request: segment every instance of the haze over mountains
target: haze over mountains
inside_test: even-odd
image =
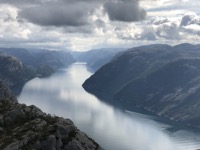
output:
[[[86,62],[88,67],[92,69],[93,71],[97,71],[100,67],[109,62],[114,56],[116,54],[126,49],[122,48],[103,48],[101,49],[97,49],[91,50],[84,52],[78,52],[74,51],[74,53],[72,50],[71,54],[75,57],[74,58],[77,60],[75,61]]]
[[[191,125],[200,127],[200,112],[199,114],[200,106],[199,96],[200,90],[200,85],[199,81],[200,77],[200,46],[198,45],[184,44],[173,46],[158,44],[160,45],[150,45],[133,48],[128,50],[124,53],[119,54],[109,63],[102,67],[83,84],[83,87],[88,91],[98,96],[100,94],[108,94],[112,96],[115,101],[130,108],[135,106],[146,109],[162,116]]]

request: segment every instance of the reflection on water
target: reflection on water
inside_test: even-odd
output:
[[[61,70],[55,74],[48,78],[44,78],[42,79],[36,78],[30,81],[25,85],[21,94],[18,98],[19,102],[29,105],[35,105],[42,109],[44,112],[72,119],[77,127],[86,133],[100,144],[107,150],[194,150],[200,147],[200,134],[191,132],[191,131],[182,130],[172,133],[165,130],[171,126],[166,124],[154,121],[154,116],[151,116],[127,111],[127,113],[121,111],[113,107],[102,102],[92,95],[84,91],[84,90],[81,86],[84,81],[92,74],[87,71],[85,64],[72,64],[69,68]]]

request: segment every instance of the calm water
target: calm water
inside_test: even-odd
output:
[[[169,132],[167,129],[171,127],[176,127],[176,126],[168,123],[164,123],[154,116],[129,111],[123,112],[101,101],[94,96],[84,91],[81,85],[92,73],[87,70],[85,64],[77,63],[65,69],[60,70],[49,78],[44,78],[42,79],[36,78],[26,83],[21,94],[18,98],[19,102],[29,105],[35,105],[47,113],[64,117],[73,120],[77,127],[86,133],[95,140],[107,150],[194,150],[200,147],[200,133],[196,132],[191,129],[182,129],[175,132]]]

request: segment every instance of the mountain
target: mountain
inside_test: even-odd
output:
[[[56,69],[63,67],[65,67],[71,64],[75,61],[72,55],[69,53],[61,51],[56,51],[40,50],[28,50],[20,48],[0,48],[0,80],[4,81],[15,94],[17,95],[20,93],[23,86],[27,81],[34,78],[35,77],[45,77],[50,75],[54,73]]]
[[[15,150],[20,149],[24,150],[28,149],[41,150],[81,150],[85,149],[90,150],[103,150],[95,141],[90,138],[84,133],[78,130],[71,120],[55,116],[54,117],[43,112],[38,108],[34,106],[27,106],[23,104],[19,104],[16,99],[7,87],[0,81],[0,150]]]
[[[54,71],[53,69],[47,66],[43,66],[35,68],[36,67],[24,65],[19,59],[15,57],[2,54],[0,54],[0,81],[2,81],[11,88],[12,91],[17,95],[20,93],[23,86],[26,82],[34,78],[35,77],[43,77],[51,75]]]
[[[4,99],[7,99],[11,102],[17,102],[17,99],[16,98],[8,87],[1,81],[0,82],[0,101]]]
[[[73,57],[70,53],[62,51],[54,51],[38,49],[34,50],[29,50],[21,48],[0,48],[0,52],[7,55],[16,57],[17,58],[23,62],[23,64],[30,66],[37,67],[35,68],[39,67],[48,66],[52,68],[52,69],[56,69],[61,67],[70,65],[71,64],[75,61]]]
[[[124,50],[124,48],[103,48],[101,49],[97,49],[91,50],[84,52],[71,52],[71,53],[77,61],[82,62],[86,62],[89,68],[90,68],[94,71],[98,70],[99,68],[110,61],[114,56],[116,54]]]
[[[146,109],[164,117],[187,124],[200,127],[200,80],[200,45],[193,45],[185,43],[173,47],[168,45],[161,45],[163,44],[143,46],[130,49],[123,53],[119,54],[109,63],[100,68],[96,73],[86,80],[83,86],[86,90],[94,94],[105,93],[110,95],[118,102],[122,105],[128,107],[138,107]]]
[[[34,64],[34,58],[32,54],[31,56],[31,54],[28,50],[21,48],[2,48],[1,46],[0,51],[0,52],[4,54],[9,56],[13,56],[17,58],[25,64],[27,65],[31,65]]]
[[[36,72],[34,72],[31,68],[24,66],[22,62],[18,59],[17,58],[12,56],[2,55],[0,53],[0,80],[3,81],[13,90],[17,87],[22,85],[27,81],[35,77],[36,76]]]

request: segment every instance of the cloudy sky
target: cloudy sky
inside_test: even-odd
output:
[[[75,50],[82,51],[95,48],[106,47],[130,47],[147,44],[156,43],[161,43],[176,44],[186,42],[196,43],[200,44],[200,0],[0,0],[0,47],[13,47],[36,48],[56,49]]]

